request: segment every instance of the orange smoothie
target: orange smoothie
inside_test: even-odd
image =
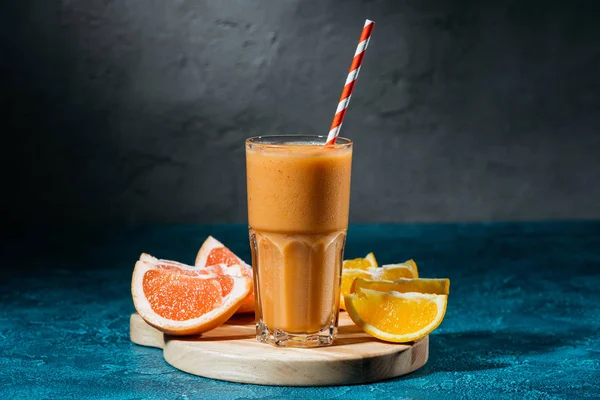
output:
[[[348,221],[352,151],[350,142],[329,147],[300,140],[296,143],[275,144],[251,143],[251,138],[246,145],[248,213],[255,280],[257,320],[271,332],[282,331],[288,334],[308,335],[333,329],[337,326],[339,303],[339,288],[342,260]]]

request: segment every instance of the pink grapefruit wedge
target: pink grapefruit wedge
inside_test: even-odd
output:
[[[142,254],[137,262],[133,273],[131,290],[135,307],[140,316],[149,324],[166,333],[174,335],[184,335],[199,334],[218,327],[230,318],[240,307],[252,290],[252,279],[247,276],[237,276],[223,273],[215,274],[211,270],[188,266],[174,261],[157,259],[147,254]]]
[[[211,236],[209,236],[202,245],[197,255],[195,262],[195,267],[212,269],[214,271],[219,270],[228,275],[240,277],[248,277],[252,280],[252,268],[219,241]],[[249,313],[254,312],[255,308],[253,289],[250,294],[242,304],[236,313]]]

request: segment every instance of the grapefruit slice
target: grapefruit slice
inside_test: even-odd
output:
[[[215,266],[211,269],[196,268],[173,261],[157,259],[147,254],[142,254],[136,263],[132,279],[132,295],[135,307],[140,316],[149,324],[166,333],[174,335],[186,335],[202,333],[220,326],[236,312],[252,290],[252,279],[247,276],[240,276],[213,273],[219,266]]]
[[[252,268],[219,241],[211,236],[209,236],[202,245],[197,255],[195,262],[196,267],[212,269],[216,273],[222,273],[233,276],[253,278]],[[246,299],[236,313],[253,313],[255,309],[253,289],[250,294]]]

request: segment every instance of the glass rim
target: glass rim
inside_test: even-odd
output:
[[[301,142],[313,143],[317,142],[321,142],[324,147],[328,136],[322,135],[296,134],[274,134],[272,135],[261,135],[249,137],[245,141],[246,146],[251,145],[274,147],[284,147],[305,144]],[[340,148],[346,148],[352,146],[353,142],[347,138],[339,136],[334,144],[327,147]]]

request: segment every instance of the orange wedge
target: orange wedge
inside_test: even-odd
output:
[[[385,292],[389,292],[393,291],[403,293],[412,292],[433,294],[448,295],[449,291],[450,283],[449,279],[429,279],[419,278],[413,279],[405,278],[401,278],[394,281],[384,280],[367,280],[363,278],[358,278],[353,281],[350,289],[350,293],[355,293],[361,289],[368,289]]]
[[[358,269],[365,270],[374,267],[378,267],[377,262],[373,253],[372,252],[368,254],[363,258],[357,258],[349,260],[343,260],[343,269]]]
[[[377,262],[373,252],[371,252],[364,258],[371,266],[372,267],[377,267],[379,266]]]
[[[160,260],[146,254],[142,254],[134,269],[131,290],[135,307],[140,316],[149,324],[166,333],[174,335],[199,334],[218,327],[231,317],[240,307],[252,290],[252,279],[247,276],[234,276],[222,273],[216,274],[207,269],[191,267],[174,261]]]
[[[370,280],[386,280],[390,281],[402,278],[418,278],[418,272],[416,264],[411,259],[405,263],[385,265],[379,268],[373,267],[365,269],[342,269],[341,291],[340,308],[342,309],[346,309],[345,302],[345,296],[349,294],[351,286],[354,280],[358,278],[362,278]],[[351,262],[356,260],[350,260]]]
[[[431,333],[443,320],[447,305],[447,295],[411,292],[403,293],[396,291],[386,292],[363,288],[360,281],[354,285],[355,292],[350,294],[345,297],[346,308],[351,318],[355,324],[374,337],[388,342],[403,343],[417,340]],[[406,284],[408,290],[410,285]]]
[[[388,267],[388,268],[394,266],[400,266],[403,268],[409,269],[412,273],[412,277],[417,278],[419,277],[418,268],[416,262],[411,259],[403,263],[395,264],[388,264],[383,266],[383,268]]]
[[[359,278],[368,279],[372,279],[372,275],[368,272],[364,270],[358,269],[352,269],[348,270],[343,270],[342,273],[341,284],[340,305],[340,309],[344,310],[346,309],[345,302],[345,296],[349,294],[351,286],[355,279]]]

